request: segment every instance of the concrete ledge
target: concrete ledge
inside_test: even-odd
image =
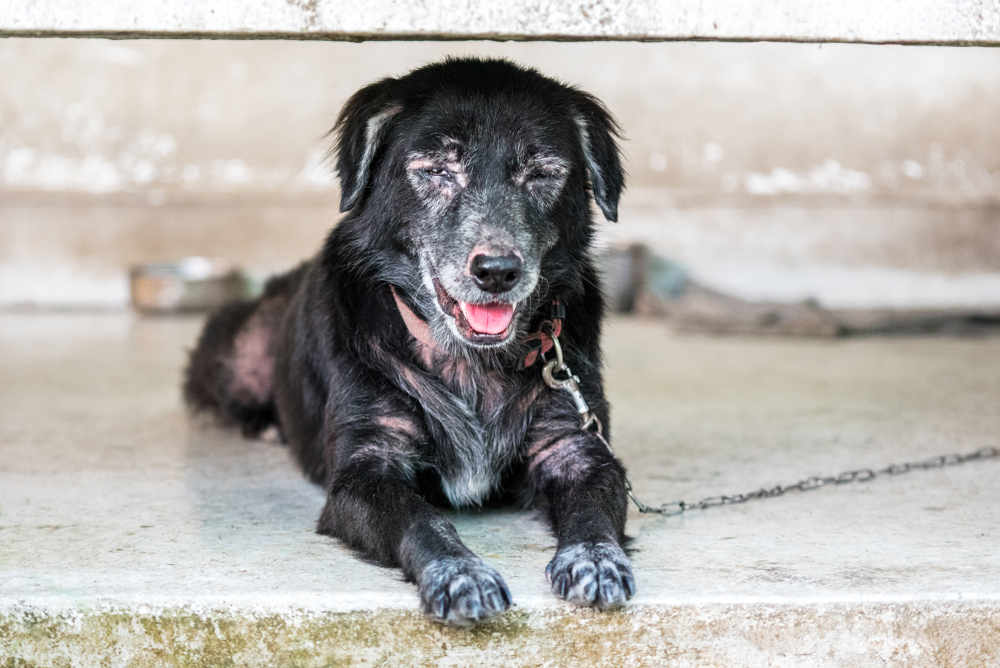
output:
[[[636,606],[611,615],[577,610],[516,610],[487,625],[467,631],[432,625],[415,612],[399,610],[327,612],[294,608],[267,611],[253,608],[225,608],[208,610],[129,608],[58,612],[29,606],[0,609],[0,660],[15,665],[209,666],[450,665],[530,666],[547,665],[730,665],[753,666],[812,665],[996,665],[1000,660],[1000,601],[961,604],[887,603],[802,606],[779,604]]]
[[[682,40],[846,42],[974,45],[1000,45],[1000,3],[996,0],[886,0],[875,4],[867,0],[786,0],[768,3],[750,3],[728,0],[684,0],[677,2],[614,0],[579,2],[516,0],[500,3],[479,3],[466,0],[420,0],[404,3],[392,1],[276,0],[248,3],[231,0],[201,3],[171,2],[138,4],[122,0],[83,5],[73,0],[48,0],[25,4],[6,1],[0,14],[0,35],[204,38],[271,38],[349,40],[394,39],[593,40]]]

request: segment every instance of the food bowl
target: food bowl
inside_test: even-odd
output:
[[[151,263],[131,266],[129,273],[131,302],[135,309],[146,314],[160,314],[207,311],[216,308],[229,300],[245,298],[248,294],[248,283],[243,273],[237,266],[225,260],[201,257],[186,257],[176,261]]]

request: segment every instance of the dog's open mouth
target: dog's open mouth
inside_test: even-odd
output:
[[[501,302],[477,304],[457,300],[450,296],[439,281],[435,278],[434,283],[440,308],[446,314],[454,318],[456,326],[460,334],[471,342],[481,344],[500,343],[508,337],[515,309],[513,304]]]

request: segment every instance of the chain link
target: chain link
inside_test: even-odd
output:
[[[678,500],[658,506],[651,506],[638,499],[633,493],[631,481],[626,477],[626,493],[640,513],[676,516],[692,510],[704,510],[713,507],[746,503],[753,500],[777,497],[792,492],[806,492],[824,487],[871,481],[878,477],[902,475],[917,470],[939,469],[975,461],[1000,458],[1000,447],[984,447],[972,452],[945,454],[921,460],[891,464],[879,469],[866,468],[849,470],[830,476],[810,476],[795,483],[762,488],[749,492],[712,496],[693,502]],[[579,387],[579,380],[564,362],[563,353],[557,336],[552,336],[556,358],[546,363],[542,370],[543,380],[550,388],[567,392],[573,400],[580,415],[582,429],[594,433],[612,454],[613,449],[603,434],[603,426],[597,416],[590,411]],[[556,373],[565,375],[563,379],[557,378]]]
[[[719,506],[741,504],[752,500],[776,497],[792,492],[806,492],[824,487],[871,481],[878,477],[889,476],[896,476],[919,470],[941,469],[947,467],[976,461],[1000,458],[1000,447],[984,447],[972,452],[941,455],[922,460],[891,464],[879,469],[865,468],[845,471],[833,476],[812,476],[791,484],[765,487],[749,492],[726,495],[710,496],[694,502],[679,500],[658,506],[651,506],[642,502],[633,495],[631,483],[626,481],[628,496],[636,506],[640,513],[651,513],[669,516],[676,516],[692,510],[702,510]],[[610,445],[598,431],[598,435],[610,451]]]

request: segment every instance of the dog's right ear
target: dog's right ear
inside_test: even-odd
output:
[[[387,78],[363,88],[354,94],[343,107],[331,132],[337,134],[334,149],[336,156],[336,169],[341,188],[340,211],[346,212],[355,206],[362,197],[370,181],[374,159],[383,140],[390,121],[402,110],[402,106],[393,100],[392,95],[395,79]]]

